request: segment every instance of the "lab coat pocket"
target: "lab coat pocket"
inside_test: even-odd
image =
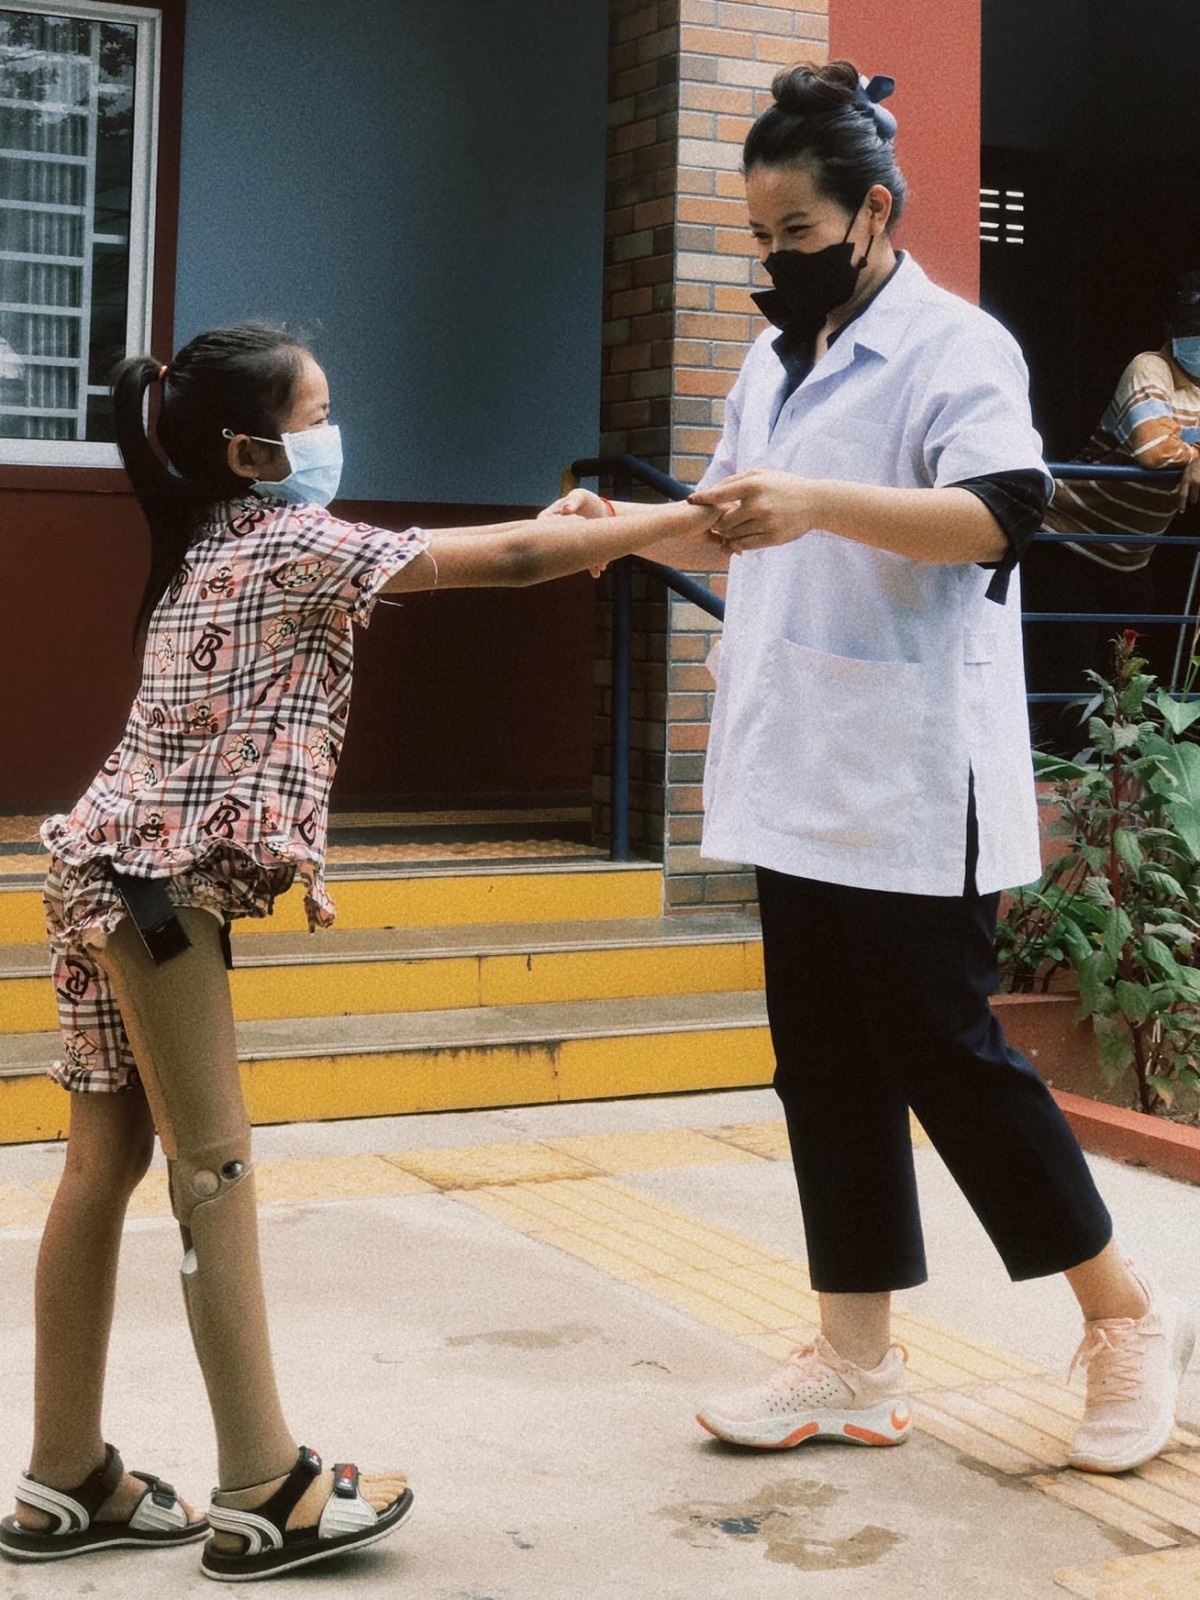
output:
[[[750,748],[749,804],[759,823],[773,831],[849,848],[906,851],[914,843],[918,761],[926,694],[926,672],[922,663],[863,660],[834,656],[778,638],[772,646]]]

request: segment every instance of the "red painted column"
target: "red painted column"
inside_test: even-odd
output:
[[[896,235],[897,244],[910,250],[932,279],[957,293],[977,301],[979,288],[978,199],[980,142],[981,0],[829,0],[831,59],[850,58],[869,76],[885,73],[897,79],[897,90],[887,105],[898,118],[897,156],[909,185],[909,209]]]

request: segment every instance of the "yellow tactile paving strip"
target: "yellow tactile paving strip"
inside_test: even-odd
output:
[[[1064,1570],[1056,1574],[1056,1580],[1063,1589],[1082,1600],[1189,1600],[1200,1595],[1200,1549],[1174,1549],[1148,1555],[1115,1558],[1097,1567]]]
[[[775,1357],[782,1357],[818,1326],[818,1301],[800,1262],[628,1186],[621,1175],[689,1166],[748,1164],[789,1159],[782,1121],[698,1130],[655,1130],[350,1156],[267,1161],[256,1164],[259,1198],[265,1204],[306,1204],[439,1191]],[[1174,1600],[1200,1592],[1200,1433],[1180,1427],[1168,1453],[1134,1473],[1108,1478],[1068,1470],[1065,1450],[1082,1410],[1082,1393],[1013,1355],[902,1312],[894,1319],[895,1337],[907,1348],[917,1427],[984,1466],[1012,1477],[1143,1545],[1147,1553],[1055,1574],[1060,1587],[1083,1600]],[[36,1229],[45,1217],[55,1185],[41,1180],[25,1186],[0,1181],[0,1231]],[[138,1217],[170,1217],[165,1175],[154,1171],[138,1191],[130,1213]]]

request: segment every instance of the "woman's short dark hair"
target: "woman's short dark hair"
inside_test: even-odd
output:
[[[890,191],[893,201],[889,228],[900,220],[908,187],[895,161],[891,139],[880,132],[871,104],[860,92],[860,74],[855,64],[841,59],[819,67],[801,65],[779,72],[771,85],[775,103],[757,118],[744,142],[743,170],[747,175],[757,166],[776,167],[803,166],[811,171],[819,192],[851,213],[858,209],[869,189],[879,183]]]
[[[1176,334],[1200,331],[1200,271],[1190,270],[1179,275],[1172,287],[1168,299],[1168,319],[1170,327]]]
[[[229,467],[224,430],[276,439],[291,407],[307,347],[293,333],[267,324],[249,323],[208,331],[189,341],[166,368],[148,354],[122,360],[113,374],[115,436],[124,465],[151,532],[151,567],[134,628],[135,638],[183,563],[205,513],[216,503],[247,491],[248,484]],[[155,436],[173,471],[164,463],[149,439],[144,421],[147,390],[160,379],[162,388]]]

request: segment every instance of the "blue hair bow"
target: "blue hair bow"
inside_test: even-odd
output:
[[[865,75],[860,75],[856,96],[856,104],[872,116],[877,134],[883,141],[891,141],[897,132],[897,121],[893,114],[882,107],[879,102],[891,96],[895,87],[895,79],[885,75],[877,75],[868,80]]]

